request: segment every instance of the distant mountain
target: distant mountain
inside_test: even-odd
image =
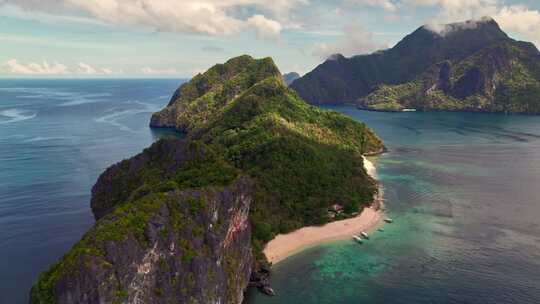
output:
[[[353,103],[369,109],[396,111],[406,108],[416,108],[420,110],[454,110],[540,114],[540,53],[532,43],[516,41],[507,36],[493,19],[485,18],[479,21],[470,21],[445,25],[436,31],[425,25],[406,37],[393,48],[372,54],[346,58],[340,55],[334,56],[303,77],[295,81],[291,86],[303,98],[312,104],[339,103]]]
[[[298,73],[294,72],[290,72],[290,73],[283,74],[283,78],[286,84],[289,85],[294,81],[299,78],[301,77]]]

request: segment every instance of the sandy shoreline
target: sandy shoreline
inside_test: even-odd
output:
[[[356,217],[344,220],[329,223],[323,226],[315,226],[305,227],[284,235],[279,235],[267,244],[263,252],[267,256],[268,261],[275,264],[292,255],[310,247],[323,243],[340,240],[351,239],[353,235],[358,234],[362,231],[370,232],[379,227],[383,221],[382,202],[383,190],[380,185],[379,192],[372,207],[366,208]],[[376,180],[376,169],[372,163],[364,157],[364,166],[368,174]]]

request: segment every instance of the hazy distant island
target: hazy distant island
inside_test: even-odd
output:
[[[483,20],[449,24],[435,28],[428,26],[421,27],[390,49],[367,55],[356,56],[348,58],[338,54],[333,56],[306,75],[290,84],[302,98],[312,104],[354,104],[366,109],[388,111],[400,111],[406,109],[463,111],[540,114],[540,53],[533,43],[512,40],[491,17]]]
[[[364,166],[363,155],[379,154],[385,150],[383,143],[367,126],[336,112],[320,110],[303,102],[295,92],[286,86],[280,72],[270,58],[257,60],[247,56],[241,56],[215,66],[178,88],[166,108],[152,116],[151,127],[173,128],[185,134],[184,138],[162,139],[136,156],[112,166],[101,175],[93,188],[91,206],[97,222],[74,247],[47,271],[41,274],[31,291],[31,303],[241,303],[247,285],[268,288],[267,259],[263,252],[265,245],[277,235],[290,232],[309,225],[322,225],[334,220],[351,218],[365,208],[373,205],[378,191],[377,183],[368,173]],[[337,215],[330,217],[328,211],[331,206],[340,206]]]
[[[283,74],[283,78],[287,86],[288,85],[289,85],[297,79],[301,77],[300,74],[299,74],[295,72],[291,72],[289,73]]]

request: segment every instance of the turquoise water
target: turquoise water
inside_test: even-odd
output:
[[[329,107],[365,122],[377,132],[389,148],[390,152],[374,159],[380,179],[385,189],[386,208],[396,223],[384,225],[385,232],[375,232],[370,241],[361,245],[346,241],[323,245],[305,251],[289,258],[275,266],[272,281],[278,296],[271,298],[252,291],[248,295],[246,303],[474,303],[540,303],[540,202],[537,189],[540,184],[540,117],[455,113],[381,113],[360,111],[350,107]]]
[[[536,190],[540,182],[540,117],[436,113],[380,113],[359,111],[351,107],[334,107],[339,111],[368,123],[383,139],[390,149],[389,153],[374,159],[384,188],[389,213],[397,222],[385,226],[385,233],[375,233],[370,241],[360,245],[347,241],[316,247],[289,258],[275,267],[273,281],[278,297],[269,298],[251,292],[246,303],[540,303],[540,202]],[[94,222],[89,208],[90,190],[98,176],[107,166],[138,153],[163,134],[152,132],[148,127],[150,114],[164,106],[180,80],[0,80],[0,303],[13,304],[26,303],[29,289],[36,276],[70,248]]]

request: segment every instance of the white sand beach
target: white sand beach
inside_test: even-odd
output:
[[[354,235],[363,231],[370,232],[382,225],[383,220],[382,203],[383,190],[380,186],[379,192],[372,207],[366,208],[356,217],[344,220],[329,223],[323,226],[312,226],[302,228],[290,233],[276,236],[273,240],[268,243],[263,252],[264,252],[269,262],[275,264],[292,255],[310,247],[323,243],[340,240],[349,239]],[[364,157],[364,166],[369,175],[376,179],[376,169],[372,162]]]

